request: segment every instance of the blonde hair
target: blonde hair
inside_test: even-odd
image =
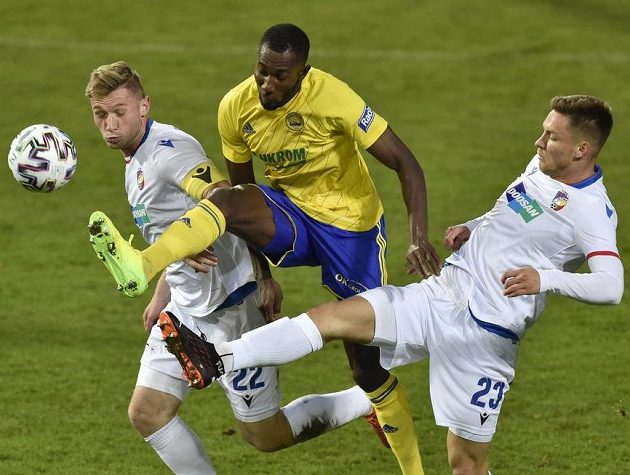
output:
[[[103,98],[119,88],[124,87],[137,94],[141,98],[145,97],[144,91],[140,77],[136,71],[132,70],[130,66],[124,61],[120,61],[110,64],[102,65],[93,70],[85,90],[85,94],[90,100]]]

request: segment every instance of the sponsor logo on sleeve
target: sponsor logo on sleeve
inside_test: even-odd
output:
[[[358,122],[358,125],[366,134],[375,116],[375,114],[370,107],[366,104],[363,112]]]
[[[520,215],[525,222],[527,223],[544,213],[541,207],[534,199],[527,195],[525,188],[522,182],[506,191],[506,197],[508,202],[508,206],[516,213]]]
[[[142,228],[144,224],[147,224],[151,221],[147,213],[146,208],[144,204],[140,203],[132,207],[132,214],[135,222],[138,227]]]

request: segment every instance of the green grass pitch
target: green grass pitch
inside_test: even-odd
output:
[[[126,413],[145,339],[140,318],[149,296],[132,300],[118,294],[87,243],[87,218],[95,208],[108,212],[124,233],[135,232],[123,187],[124,166],[119,153],[106,149],[93,125],[83,89],[93,67],[124,58],[140,71],[153,102],[153,117],[193,133],[213,158],[221,158],[216,129],[216,105],[225,92],[252,72],[259,35],[271,24],[288,21],[301,25],[312,39],[310,63],[343,78],[383,116],[414,151],[425,172],[428,185],[432,243],[446,256],[441,240],[446,226],[485,213],[505,186],[529,161],[552,95],[589,92],[607,99],[615,110],[616,126],[601,158],[608,190],[619,215],[618,245],[624,259],[630,254],[630,201],[628,197],[630,134],[630,2],[626,0],[529,0],[363,2],[356,0],[310,2],[148,1],[108,2],[5,0],[0,3],[0,142],[6,151],[14,135],[28,124],[52,123],[71,133],[79,152],[79,169],[68,187],[46,196],[30,193],[15,184],[7,167],[0,174],[0,299],[2,314],[0,353],[0,474],[165,474],[169,471],[129,425]],[[620,306],[598,308],[561,298],[549,298],[547,311],[523,341],[514,384],[506,400],[490,456],[493,475],[630,474],[630,308],[628,294]],[[201,436],[220,474],[397,474],[394,457],[381,446],[363,421],[354,422],[331,434],[280,453],[260,454],[241,440],[220,388],[192,394],[181,414]],[[306,393],[333,391],[352,384],[341,346],[335,343],[325,350],[281,369],[284,402]],[[409,393],[427,475],[448,473],[444,429],[435,426],[429,402],[426,363],[396,370]],[[414,280],[403,272],[407,235],[406,217],[395,175],[367,158],[387,210],[390,283],[403,284]],[[316,269],[289,269],[276,272],[285,291],[284,313],[292,316],[330,297],[321,289]]]

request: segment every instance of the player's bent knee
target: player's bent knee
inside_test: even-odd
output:
[[[239,421],[239,426],[243,439],[258,450],[264,452],[273,452],[294,445],[293,435],[290,426],[280,410],[275,415],[262,421],[248,423]]]
[[[151,408],[144,405],[138,404],[133,399],[128,408],[128,417],[131,424],[141,435],[146,436],[150,435],[150,428],[154,425],[154,421],[156,417],[155,411]]]

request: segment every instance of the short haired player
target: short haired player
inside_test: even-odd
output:
[[[280,365],[320,349],[324,343],[337,338],[380,347],[380,363],[389,368],[429,358],[430,395],[437,425],[448,427],[447,443],[448,457],[453,473],[481,475],[488,473],[487,449],[494,434],[501,409],[515,374],[515,362],[521,339],[543,310],[547,291],[595,304],[619,304],[624,290],[623,268],[616,243],[617,215],[604,187],[602,167],[595,161],[612,128],[612,112],[607,103],[590,95],[556,96],[542,125],[543,133],[535,143],[537,152],[522,174],[506,187],[491,210],[479,218],[448,228],[443,242],[452,251],[440,275],[403,287],[388,286],[367,291],[344,301],[323,304],[295,318],[282,318],[265,327],[244,334],[239,340],[217,345],[191,346],[196,338],[177,326],[176,316],[165,314],[161,322],[164,338],[170,346],[184,342],[182,350],[189,356],[188,378],[201,371],[208,380],[224,371],[248,365]],[[590,272],[574,273],[585,260]],[[280,340],[286,350],[283,355],[274,350]]]

